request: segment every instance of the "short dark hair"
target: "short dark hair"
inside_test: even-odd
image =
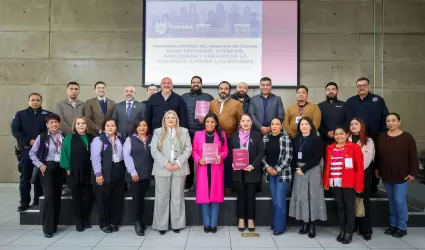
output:
[[[28,97],[29,100],[31,97],[31,96],[36,95],[38,95],[39,96],[41,101],[42,101],[42,97],[41,94],[34,92],[35,93],[31,93]]]
[[[356,84],[360,81],[367,81],[368,83],[369,84],[370,84],[370,80],[368,78],[364,77],[361,77],[357,79]]]
[[[335,87],[338,91],[338,85],[334,82],[330,82],[326,84],[325,89],[329,86],[335,86]]]
[[[51,113],[45,116],[45,122],[47,123],[52,120],[55,120],[60,123],[61,121],[61,119],[57,114]]]
[[[143,119],[139,120],[136,120],[134,124],[133,123],[133,128],[132,132],[135,133],[137,133],[137,129],[141,122],[145,122],[146,124],[148,129],[147,130],[147,135],[149,135],[149,126],[147,120]]]
[[[395,116],[400,122],[401,118],[399,114],[395,112],[390,112],[392,113],[389,113],[387,117],[391,115]]]
[[[80,87],[78,83],[73,81],[71,83],[70,81],[67,85],[67,89],[70,85],[75,85],[79,87]]]
[[[253,121],[252,116],[250,113],[243,113],[241,117],[242,119],[242,116],[246,116],[250,117],[251,121],[252,119]],[[240,118],[240,120],[241,120],[241,119]]]
[[[97,86],[97,85],[102,84],[106,87],[106,84],[102,81],[97,81],[94,86],[95,90]]]
[[[260,80],[260,82],[265,81],[269,81],[271,84],[272,82],[271,78],[267,77],[262,77]]]
[[[305,85],[301,85],[296,88],[296,92],[300,89],[305,89],[308,94],[308,89]]]
[[[201,84],[202,84],[202,78],[199,76],[193,76],[191,79],[191,84],[194,79],[199,79]]]
[[[307,121],[311,127],[310,136],[316,136],[316,129],[314,124],[311,118],[307,117],[302,117],[299,121],[297,126],[297,130],[298,134],[301,134],[300,125],[303,120]]]
[[[219,83],[219,88],[221,84],[227,84],[229,87],[230,90],[232,88],[231,84],[227,81],[223,81]]]
[[[158,91],[158,86],[156,86],[155,84],[151,84],[146,86],[147,92],[150,87],[155,87]]]
[[[102,124],[102,131],[104,131],[106,126],[106,123],[110,121],[114,121],[117,129],[116,133],[117,132],[118,134],[118,130],[119,128],[117,120],[113,118],[107,118],[107,120],[106,118]]]

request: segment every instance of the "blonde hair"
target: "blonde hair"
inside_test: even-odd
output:
[[[71,126],[72,132],[72,134],[78,134],[78,132],[76,130],[76,122],[79,118],[80,119],[84,120],[87,126],[86,127],[86,131],[85,131],[87,135],[89,132],[89,122],[87,118],[83,116],[76,116],[72,123],[72,128]]]
[[[175,128],[176,136],[179,142],[181,148],[183,145],[181,138],[181,133],[179,123],[179,118],[176,112],[172,110],[168,110],[164,115],[162,121],[162,127],[161,134],[159,142],[159,148],[162,150],[163,141],[165,138],[168,132],[166,123],[165,122],[167,116],[171,114],[175,116],[176,120],[176,124]]]

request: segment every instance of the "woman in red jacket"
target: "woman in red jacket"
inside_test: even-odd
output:
[[[338,212],[338,216],[340,223],[340,227],[341,231],[337,238],[337,241],[347,245],[351,242],[355,226],[355,201],[356,193],[362,193],[364,186],[364,161],[362,152],[360,147],[358,144],[347,141],[348,135],[344,128],[337,128],[334,133],[335,143],[327,146],[326,153],[326,164],[324,172],[324,188],[328,191],[330,186],[331,188],[337,204]]]

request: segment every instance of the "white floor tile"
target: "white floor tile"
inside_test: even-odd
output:
[[[139,236],[133,231],[125,230],[121,230],[119,231],[114,233],[108,234],[95,246],[98,247],[108,247],[106,246],[115,247],[140,247],[142,244],[146,236]]]
[[[5,247],[0,247],[1,250],[27,250],[30,248],[27,246],[3,246]],[[42,250],[46,249],[46,246],[32,246],[30,250]]]
[[[90,250],[93,248],[91,247],[86,247],[70,246],[51,246],[45,249],[48,250]]]
[[[349,244],[343,244],[339,242],[335,241],[340,232],[339,229],[328,227],[329,228],[323,227],[319,228],[317,228],[316,233],[317,233],[316,238],[316,239],[323,248],[363,248],[368,249],[368,247],[359,239],[354,235],[353,238],[352,242]]]
[[[200,248],[209,247],[215,248],[226,247],[231,247],[229,234],[229,230],[221,230],[216,232],[218,233],[206,233],[203,231],[191,231],[188,238],[186,247],[196,247]]]
[[[101,231],[83,231],[85,232],[70,231],[70,232],[60,239],[53,244],[53,246],[82,246],[93,247],[97,244],[104,238],[106,234]]]
[[[160,235],[158,231],[156,230],[151,230],[144,241],[141,247],[185,247],[188,237],[189,232],[189,228],[186,228],[182,230],[177,234],[172,231],[173,230],[168,230],[165,235]]]
[[[37,226],[35,225],[20,225],[20,221],[19,218],[16,218],[9,221],[10,222],[5,223],[0,226],[0,229],[29,229],[27,230],[33,229]]]
[[[256,231],[260,234],[259,237],[244,237],[241,235],[243,234],[238,231],[230,231],[231,243],[232,249],[240,247],[243,248],[243,247],[256,248],[276,248],[276,245],[269,231],[263,232]]]
[[[32,230],[21,237],[11,242],[9,245],[20,246],[49,246],[59,239],[65,235],[69,231],[62,231],[57,233],[51,238],[45,238],[42,230]]]
[[[376,248],[383,249],[381,248],[396,249],[414,249],[413,247],[401,239],[398,239],[393,237],[389,235],[385,235],[384,232],[385,229],[381,228],[374,228],[374,232],[372,236],[372,240],[368,241],[366,241],[362,238],[359,239],[367,246],[372,249]]]
[[[30,231],[28,230],[11,230],[1,229],[0,232],[0,245],[7,245],[14,240],[18,239],[20,237],[26,233]]]
[[[185,247],[173,247],[167,246],[163,247],[165,246],[159,247],[151,247],[143,246],[138,249],[140,250],[185,250]],[[218,248],[217,250],[219,250]]]
[[[291,227],[293,228],[288,228],[284,234],[277,236],[272,236],[278,248],[298,248],[296,247],[303,248],[320,248],[322,247],[316,239],[311,239],[306,235],[302,235],[298,234],[299,228]]]

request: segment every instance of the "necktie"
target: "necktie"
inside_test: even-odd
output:
[[[131,103],[127,103],[127,112],[128,120],[130,120],[131,113],[132,105]]]
[[[101,108],[104,115],[106,114],[107,110],[106,104],[105,100],[101,100],[100,102],[101,104]]]

